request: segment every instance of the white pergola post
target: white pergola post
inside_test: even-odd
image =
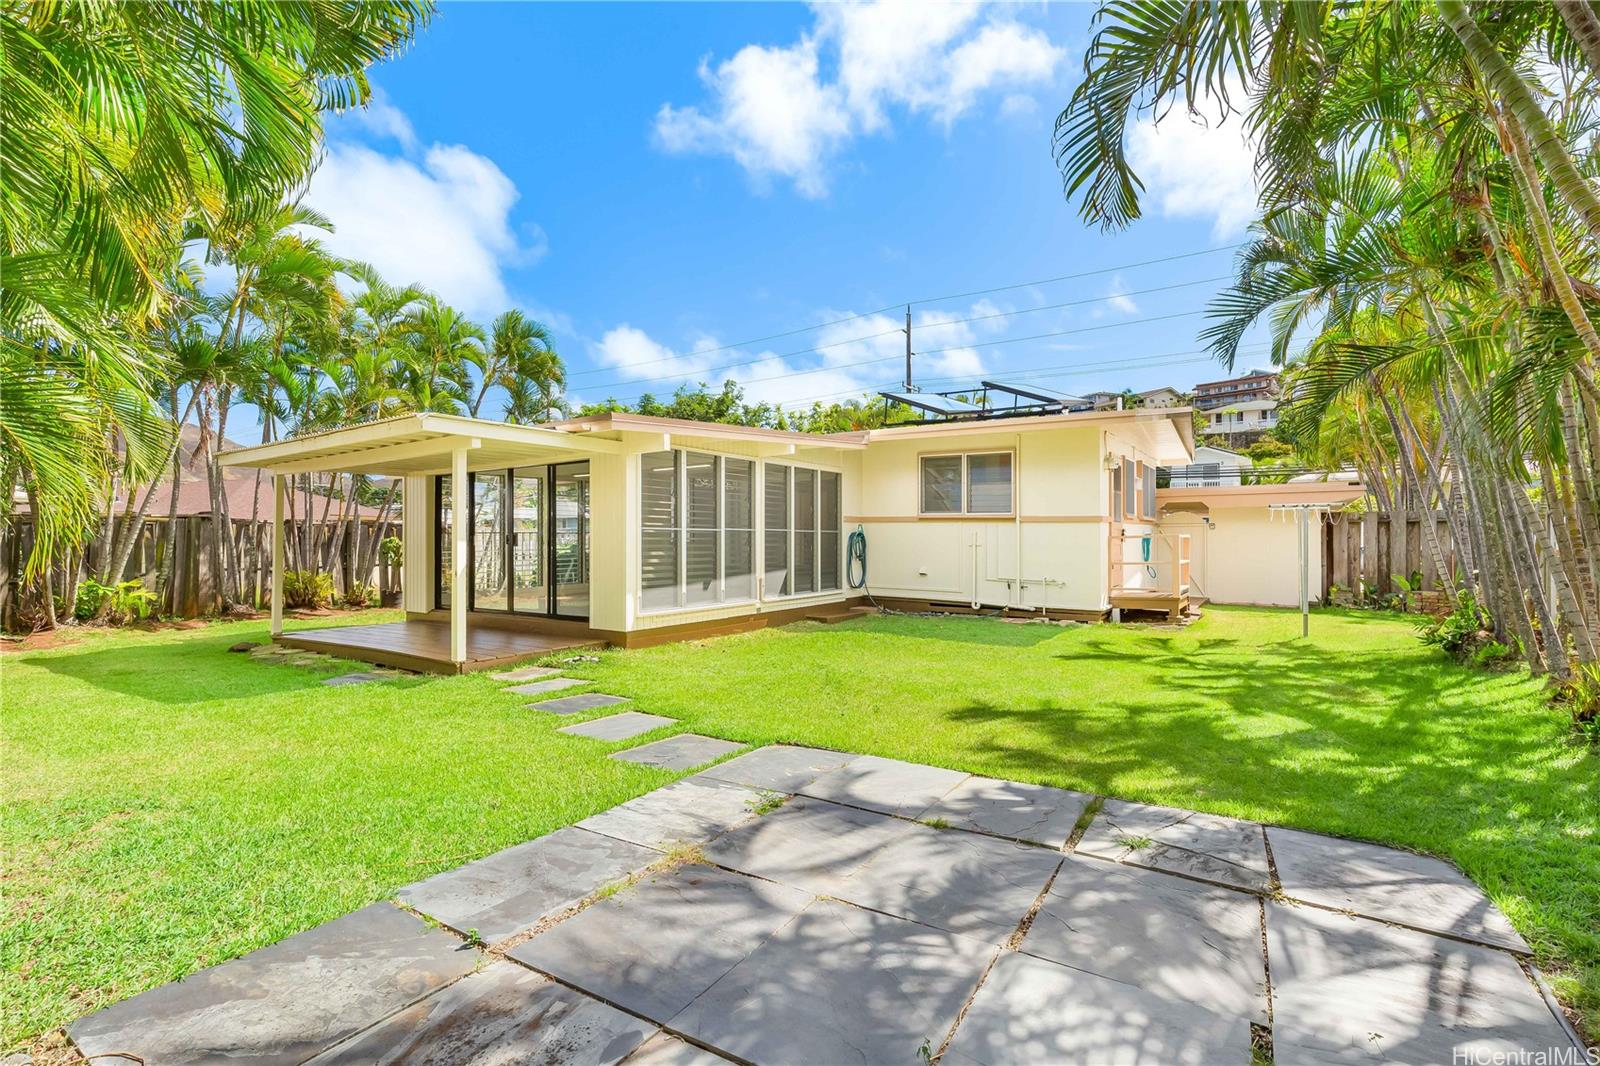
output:
[[[468,448],[456,447],[452,454],[452,575],[450,605],[450,632],[451,662],[464,663],[467,658],[467,627],[469,588],[469,548],[471,489],[467,467]]]
[[[271,619],[270,632],[273,637],[281,636],[283,631],[285,547],[284,521],[286,497],[286,481],[284,476],[273,474],[272,562],[271,567]]]

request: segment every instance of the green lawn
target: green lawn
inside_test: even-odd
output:
[[[1416,641],[1404,621],[1366,613],[1318,613],[1307,641],[1293,612],[1215,608],[1186,631],[1098,626],[1060,627],[979,619],[874,618],[833,626],[803,624],[748,635],[606,656],[572,669],[689,728],[756,744],[785,741],[847,749],[1379,840],[1448,856],[1481,882],[1532,944],[1568,999],[1600,1011],[1600,761],[1567,741],[1566,719],[1524,674],[1488,675],[1455,666]],[[330,689],[318,682],[339,667],[311,671],[225,653],[235,640],[264,637],[263,622],[186,631],[90,635],[79,645],[0,658],[4,705],[3,925],[0,929],[0,1001],[7,1049],[104,1004],[280,938],[393,893],[400,885],[558,827],[657,786],[674,776],[603,758],[618,746],[553,733],[559,722],[530,712],[483,675]]]

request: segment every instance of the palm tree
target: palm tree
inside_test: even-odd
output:
[[[527,318],[521,311],[512,309],[499,315],[491,326],[491,339],[481,365],[479,388],[468,409],[471,417],[478,417],[480,408],[490,389],[497,386],[511,393],[519,381],[527,380],[544,416],[525,420],[530,421],[546,421],[565,380],[564,366],[553,347],[548,329],[541,323]],[[524,421],[511,418],[508,404],[506,421]]]
[[[430,293],[404,315],[396,330],[408,347],[404,368],[415,409],[455,413],[465,404],[470,384],[467,365],[484,366],[486,359],[485,346],[489,338],[483,329]]]

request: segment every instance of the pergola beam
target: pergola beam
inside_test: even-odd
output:
[[[409,470],[389,471],[382,468],[395,463],[405,463],[436,456],[442,461],[460,448],[475,450],[482,448],[482,439],[477,436],[463,440],[435,438],[388,446],[378,446],[357,451],[334,453],[271,466],[274,473],[290,475],[319,472],[348,473],[374,473],[404,476]]]

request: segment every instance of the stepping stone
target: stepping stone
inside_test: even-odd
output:
[[[674,843],[702,844],[711,840],[739,824],[755,817],[754,808],[763,801],[762,793],[736,785],[707,779],[688,778],[634,799],[577,823],[577,827],[662,851]]]
[[[1009,940],[1060,864],[1063,856],[1057,851],[960,831],[907,826],[907,831],[879,849],[866,865],[845,879],[830,895],[856,904],[999,945]]]
[[[801,789],[804,795],[908,818],[917,818],[969,775],[958,771],[870,756],[861,756],[838,768],[821,775]]]
[[[1019,953],[1002,954],[976,995],[942,1061],[949,1066],[1008,1066],[1025,1062],[1078,1063],[1248,1064],[1251,1060],[1251,1031],[1247,1022],[1235,1015],[1218,1014],[1179,999],[1171,999],[1131,985]],[[1277,1048],[1277,1062],[1302,1062]]]
[[[917,1063],[919,1047],[937,1050],[995,952],[993,946],[901,919],[820,899],[782,928],[670,1021],[670,1028],[736,1058],[757,1063]]]
[[[778,810],[740,826],[705,846],[704,853],[711,862],[821,895],[838,895],[849,878],[871,861],[882,847],[914,831],[910,823],[875,813],[799,797]]]
[[[627,702],[629,698],[596,693],[585,693],[535,702],[526,705],[528,709],[538,710],[561,715],[571,714]]]
[[[570,826],[401,889],[397,895],[403,902],[465,936],[475,929],[485,943],[496,943],[532,927],[570,907],[603,886],[647,866],[660,856],[655,851]]]
[[[1274,1049],[1277,1062],[1449,1062],[1532,1061],[1531,1054],[1565,1055],[1576,1046],[1540,992],[1509,953],[1314,908],[1267,903],[1268,956],[1273,988]]]
[[[710,762],[719,757],[742,749],[746,745],[696,734],[687,733],[610,754],[610,758],[648,765],[667,770],[684,770]]]
[[[1066,843],[1082,814],[1093,799],[1092,795],[1042,786],[973,776],[960,783],[921,815],[923,821],[941,818],[958,828],[975,830],[1007,838],[1031,841],[1059,849]]]
[[[1107,865],[1092,859],[1067,855],[1019,950],[1099,977],[1137,987],[1173,1001],[1187,1001],[1215,1013],[1261,1024],[1267,1023],[1266,982],[1259,901],[1250,895],[1158,872]]]
[[[466,1066],[486,1062],[601,1064],[615,1062],[619,1051],[644,1041],[656,1027],[513,964],[499,961],[394,1015],[355,1040],[311,1060],[310,1066],[365,1066],[425,1062],[433,1066]]]
[[[692,1045],[662,1031],[644,1043],[624,1060],[624,1066],[720,1066],[731,1061]]]
[[[386,680],[395,675],[383,674],[371,671],[359,671],[324,679],[322,683],[328,686],[341,686],[362,684]]]
[[[504,682],[524,682],[560,675],[559,668],[540,666],[528,666],[511,670],[494,673],[490,675],[491,679]]]
[[[199,1064],[225,1060],[269,1064],[294,1064],[474,970],[481,957],[452,936],[387,903],[378,903],[179,981],[143,993],[76,1021],[68,1034],[84,1057],[113,1062],[118,1054],[152,1064]]]
[[[638,712],[624,712],[570,726],[559,728],[557,732],[610,741],[628,739],[676,722],[673,718]]]
[[[1326,907],[1528,954],[1529,946],[1480,888],[1452,865],[1442,860],[1373,844],[1271,827],[1266,831],[1284,895]]]
[[[697,776],[708,777],[756,788],[794,794],[824,773],[846,765],[858,757],[849,754],[812,748],[783,745],[771,745],[734,758],[702,772]]]
[[[1262,893],[1271,889],[1262,827],[1257,823],[1185,810],[1108,799],[1081,839],[1075,852]]]
[[[588,684],[588,680],[562,677],[552,677],[541,680],[507,687],[504,691],[520,695],[539,695]]]
[[[699,865],[690,865],[652,876],[511,949],[509,956],[633,1013],[664,1023],[726,974],[803,909],[811,899],[805,892]]]

